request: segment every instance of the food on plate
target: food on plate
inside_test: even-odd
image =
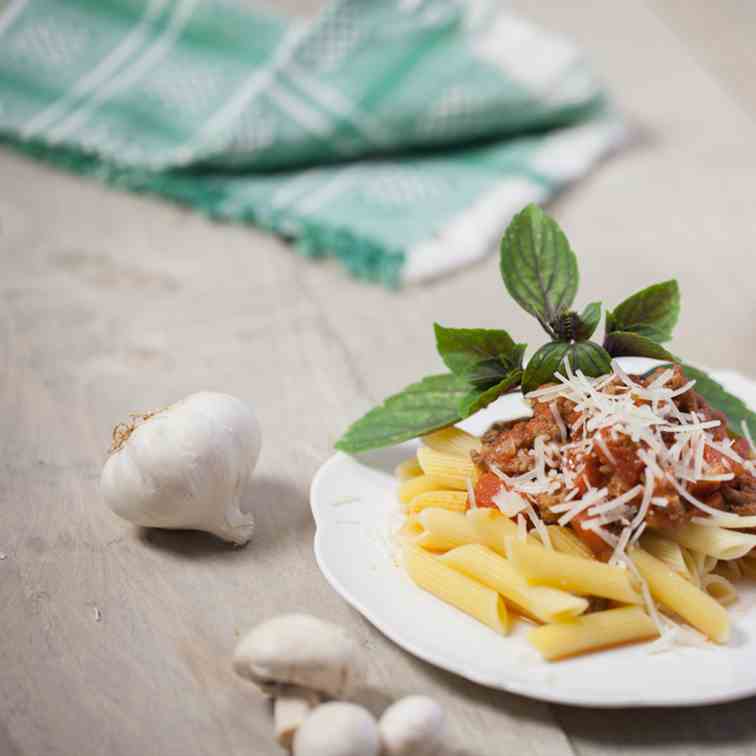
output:
[[[241,508],[251,497],[252,478],[261,447],[261,430],[253,410],[248,404],[230,395],[211,392],[198,392],[160,411],[131,416],[131,422],[117,425],[113,432],[113,444],[102,472],[100,487],[105,502],[115,514],[137,525],[161,528],[203,530],[238,545],[246,543],[251,537],[254,527],[254,516]]]
[[[498,595],[517,613],[550,627],[532,631],[531,641],[548,660],[662,634],[680,619],[715,642],[727,642],[730,621],[723,605],[733,603],[737,594],[728,574],[718,574],[719,565],[750,561],[756,535],[734,528],[750,522],[752,501],[745,496],[756,484],[752,450],[744,443],[728,438],[723,419],[702,400],[678,367],[658,368],[646,376],[630,376],[615,362],[613,373],[595,380],[574,372],[525,396],[533,406],[533,417],[497,425],[478,440],[459,429],[444,431],[470,449],[467,455],[451,453],[445,469],[432,446],[421,446],[416,454],[422,477],[432,473],[440,486],[401,503],[407,518],[400,532],[407,572],[418,585],[503,633],[508,628],[494,602]],[[461,493],[456,473],[469,463],[469,476]],[[461,577],[474,587],[467,591]]]
[[[516,216],[502,240],[501,273],[510,295],[541,324],[551,339],[522,366],[527,345],[516,343],[505,330],[436,328],[437,348],[450,373],[428,377],[392,397],[352,425],[336,446],[350,453],[420,437],[422,442],[415,455],[397,468],[398,496],[405,520],[398,534],[405,570],[416,584],[504,635],[517,615],[539,624],[528,636],[545,659],[553,660],[629,642],[688,634],[726,644],[731,630],[727,606],[737,599],[736,580],[756,573],[756,458],[752,438],[756,430],[756,414],[703,372],[665,349],[679,314],[679,291],[674,280],[646,288],[607,312],[602,345],[590,340],[601,320],[601,303],[590,304],[579,314],[571,309],[578,285],[577,261],[557,223],[532,205]],[[454,425],[514,389],[522,391],[531,415],[495,424],[478,439]],[[621,357],[652,357],[656,366],[641,374],[627,374]]]

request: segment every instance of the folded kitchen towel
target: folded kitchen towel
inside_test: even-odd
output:
[[[354,275],[391,285],[422,280],[450,271],[488,252],[514,212],[530,201],[542,202],[580,175],[622,139],[622,127],[582,56],[571,44],[518,18],[499,0],[337,0],[312,22],[288,21],[223,0],[11,0],[0,14],[0,138],[8,144],[82,174],[91,175],[132,190],[153,192],[180,201],[218,218],[252,223],[290,239],[308,256],[336,256]]]

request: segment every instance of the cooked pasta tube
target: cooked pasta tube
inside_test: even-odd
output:
[[[725,643],[729,637],[729,617],[727,611],[709,595],[681,577],[663,562],[649,554],[641,548],[637,547],[631,551],[629,555],[641,576],[647,583],[652,596],[661,604],[679,615],[691,625],[716,642]]]
[[[573,618],[585,612],[588,607],[587,600],[557,589],[530,585],[512,566],[509,561],[480,544],[471,544],[453,549],[439,558],[441,562],[496,591],[527,615],[544,623],[561,621]]]
[[[394,473],[396,478],[400,481],[405,481],[414,478],[423,474],[416,457],[413,457],[400,463],[395,469]]]
[[[681,546],[681,552],[687,571],[687,575],[682,575],[693,584],[700,588],[701,580],[703,559],[705,555],[699,554]]]
[[[701,586],[704,591],[721,605],[726,606],[733,604],[737,599],[737,591],[733,584],[726,577],[716,574],[707,574],[702,579]]]
[[[455,427],[447,427],[423,436],[422,441],[425,445],[438,452],[445,454],[461,456],[469,460],[471,451],[479,449],[482,443],[479,438]]]
[[[443,488],[449,488],[466,491],[468,480],[474,480],[476,473],[472,460],[461,456],[442,453],[428,447],[419,447],[417,454],[418,462],[426,475],[430,475],[441,482]]]
[[[722,512],[721,515],[715,517],[701,518],[706,526],[713,526],[725,528],[733,528],[737,529],[756,528],[756,516],[752,515],[748,516],[742,516],[731,513]]]
[[[553,549],[558,552],[588,559],[595,559],[595,555],[587,545],[582,541],[578,537],[571,528],[554,525],[549,525],[547,528]]]
[[[466,492],[460,491],[441,490],[439,491],[429,491],[418,495],[402,506],[403,511],[408,512],[418,512],[424,509],[432,507],[459,512],[463,512],[467,509],[468,503],[468,497]]]
[[[398,498],[402,504],[407,504],[415,497],[422,493],[435,490],[443,490],[445,487],[443,482],[429,475],[421,474],[422,475],[410,478],[400,483],[397,490]]]
[[[404,564],[411,579],[420,587],[485,624],[502,635],[506,634],[508,629],[508,615],[505,603],[496,591],[489,588],[444,564],[436,557],[415,546],[409,545],[404,548]]]
[[[686,578],[690,576],[688,567],[683,556],[682,549],[678,543],[655,533],[645,533],[640,541],[644,549],[650,554],[666,564],[674,571]]]
[[[621,644],[649,639],[659,635],[659,631],[653,621],[640,607],[628,606],[587,614],[568,622],[547,625],[531,630],[527,638],[547,660],[554,660]]]
[[[508,544],[508,552],[510,560],[517,571],[524,575],[531,585],[546,585],[575,593],[579,595],[591,595],[612,599],[622,603],[639,604],[643,601],[640,594],[633,587],[626,569],[550,550],[529,544],[510,540]]]
[[[466,517],[477,535],[476,540],[502,556],[506,556],[507,543],[510,538],[517,538],[518,534],[515,522],[506,516],[497,509],[487,507],[467,510]],[[531,531],[527,536],[527,541],[534,544],[539,543]]]
[[[756,535],[721,528],[692,523],[665,531],[665,535],[678,543],[691,549],[719,559],[728,560],[741,558],[756,546]]]
[[[416,545],[426,549],[444,551],[466,544],[478,542],[479,538],[473,526],[463,513],[433,507],[424,509],[412,516],[412,526],[405,525],[407,539]]]

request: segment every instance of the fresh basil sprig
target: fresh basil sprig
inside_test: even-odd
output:
[[[680,296],[678,284],[674,279],[645,288],[625,300],[612,311],[607,313],[607,333],[616,331],[636,333],[658,343],[663,343],[672,339],[672,331],[678,320],[680,309]]]
[[[662,360],[669,360],[673,362],[681,361],[658,343],[642,335],[627,331],[615,331],[606,334],[604,341],[604,348],[612,357],[629,356],[636,356]]]
[[[723,386],[709,376],[705,372],[684,363],[683,370],[688,378],[696,380],[695,389],[708,403],[722,412],[728,417],[730,430],[736,435],[742,434],[742,424],[744,421],[752,438],[756,438],[756,413],[750,410],[742,400],[726,391]]]
[[[427,376],[419,382],[411,385],[398,394],[387,398],[382,405],[374,408],[352,425],[336,444],[336,448],[349,452],[358,452],[399,443],[455,423],[462,419],[458,404],[469,393],[469,386],[462,380],[451,374]]]
[[[602,306],[601,302],[593,302],[586,306],[581,314],[577,318],[577,322],[575,330],[575,338],[579,340],[589,340],[598,326],[601,319],[601,314]]]
[[[548,382],[552,381],[555,374],[561,370],[564,362],[568,361],[573,371],[580,369],[585,375],[596,377],[603,375],[611,371],[611,357],[602,346],[589,341],[575,341],[571,343],[564,341],[554,341],[544,345],[532,356],[525,370],[522,381],[522,388],[523,392],[531,391]]]
[[[611,358],[622,356],[642,356],[683,364],[661,344],[669,340],[680,313],[680,295],[676,280],[655,284],[629,297],[606,315],[603,346],[590,340],[601,321],[601,302],[590,303],[579,314],[571,309],[579,284],[577,258],[556,222],[535,205],[530,205],[513,218],[501,241],[500,265],[502,280],[513,299],[540,323],[552,340],[536,350],[523,370],[523,358],[528,345],[515,342],[507,331],[490,329],[456,329],[435,324],[436,348],[450,373],[427,377],[389,398],[353,424],[336,444],[336,448],[353,453],[398,443],[453,424],[487,406],[501,395],[519,388],[526,392],[557,379],[567,361],[572,369],[593,377],[611,372]],[[756,436],[756,416],[744,403],[698,369],[683,365],[686,375],[697,380],[697,389],[708,402],[728,416],[732,432],[739,433],[742,420],[746,422],[752,435]]]
[[[535,205],[530,205],[513,218],[501,242],[500,267],[502,278],[509,293],[522,308],[537,318],[548,334],[554,338],[556,334],[554,327],[555,322],[573,303],[579,283],[577,259],[566,237],[556,222]]]
[[[435,323],[435,330],[437,351],[450,371],[477,388],[486,389],[498,383],[514,369],[520,366],[526,348],[526,344],[516,344],[505,330],[447,328]]]
[[[511,370],[500,382],[485,390],[473,389],[466,394],[460,402],[459,409],[463,417],[467,417],[486,407],[501,395],[520,385],[523,377],[523,369],[519,367]]]

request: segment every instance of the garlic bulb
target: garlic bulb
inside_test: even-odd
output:
[[[251,537],[254,525],[253,515],[242,513],[240,505],[247,495],[261,445],[261,433],[255,414],[247,404],[228,394],[199,392],[154,414],[145,415],[141,423],[128,425],[118,436],[114,430],[114,448],[103,469],[100,485],[105,501],[115,514],[135,524],[149,527],[204,530],[235,544],[245,544]]]

